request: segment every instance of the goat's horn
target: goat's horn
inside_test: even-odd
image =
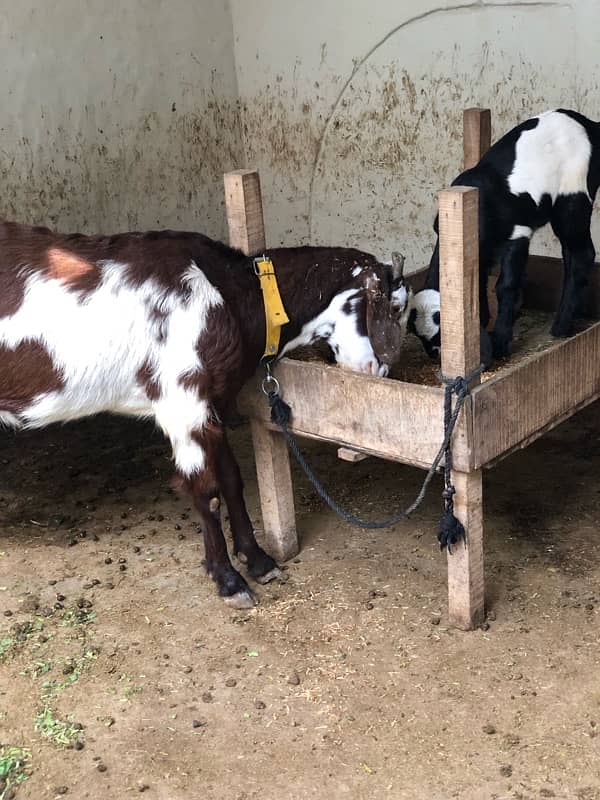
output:
[[[393,252],[392,257],[393,277],[396,279],[403,277],[403,273],[405,258],[401,253],[397,252]]]

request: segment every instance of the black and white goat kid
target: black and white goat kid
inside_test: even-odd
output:
[[[497,141],[474,167],[461,173],[451,184],[479,188],[480,317],[484,329],[489,321],[487,286],[489,272],[495,263],[500,262],[500,273],[496,288],[498,312],[492,335],[493,352],[496,359],[510,355],[514,319],[523,283],[531,239],[534,232],[549,222],[561,245],[564,265],[564,277],[561,299],[551,331],[554,336],[565,337],[572,334],[574,320],[580,312],[582,297],[595,256],[590,230],[592,207],[600,181],[600,125],[571,110],[558,109],[545,112],[520,124]],[[435,348],[431,341],[439,332],[429,324],[430,318],[440,308],[435,296],[417,293],[413,301],[415,310],[412,326],[430,351]],[[439,237],[430,264],[425,286],[427,290],[439,290]],[[437,234],[437,217],[434,227]]]

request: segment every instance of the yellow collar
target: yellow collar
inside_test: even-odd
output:
[[[274,358],[278,354],[280,339],[281,327],[290,321],[285,311],[280,294],[275,273],[275,269],[271,259],[263,255],[254,259],[255,274],[259,277],[264,302],[266,330],[265,348],[263,358]]]

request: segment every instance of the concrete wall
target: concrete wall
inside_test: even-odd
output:
[[[411,268],[427,262],[431,248],[436,191],[448,184],[461,168],[461,109],[471,105],[491,106],[495,137],[529,115],[556,105],[571,106],[600,119],[600,19],[596,0],[541,0],[457,2],[437,0],[296,0],[129,0],[57,0],[53,3],[0,1],[0,42],[3,50],[0,65],[0,215],[73,229],[102,231],[169,226],[193,228],[224,237],[222,172],[237,166],[258,166],[261,171],[269,243],[353,243],[387,257],[394,247],[406,253]],[[550,235],[535,240],[534,251],[558,253]],[[595,225],[595,240],[600,243],[600,225]]]
[[[300,3],[277,0],[232,0],[236,62],[247,162],[261,169],[269,243],[352,243],[387,257],[394,247],[406,253],[412,268],[429,261],[436,191],[449,184],[461,168],[461,109],[476,104],[493,108],[493,137],[531,115],[561,104],[600,119],[599,65],[600,17],[597,0],[496,2],[444,2],[428,0],[304,0]],[[535,239],[533,251],[559,254],[550,234]],[[595,237],[600,252],[600,227],[596,216]]]
[[[222,173],[238,165],[242,158],[233,52],[231,16],[227,0],[127,0],[62,0],[18,3],[0,0],[0,187],[0,216],[55,225],[63,230],[113,231],[125,229],[171,226],[199,229],[216,236],[224,236]]]

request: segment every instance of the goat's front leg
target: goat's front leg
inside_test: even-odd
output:
[[[231,564],[220,520],[220,496],[217,467],[219,449],[223,446],[224,431],[214,411],[204,398],[193,398],[187,393],[182,393],[178,396],[161,398],[155,405],[156,420],[171,439],[173,454],[181,487],[190,494],[201,519],[205,550],[205,562],[207,574],[216,582],[219,595],[230,605],[239,608],[246,608],[254,605],[254,598],[246,582]],[[179,407],[190,410],[188,414],[172,412]]]
[[[424,287],[426,289],[433,289],[439,292],[440,284],[439,255],[439,236],[436,242],[435,247],[431,258],[429,267],[426,275]]]
[[[495,358],[503,358],[510,355],[513,332],[513,322],[520,295],[528,257],[530,240],[525,235],[508,241],[501,256],[501,269],[499,278],[496,285],[496,291],[498,303],[497,317],[492,334],[493,349]]]
[[[217,473],[221,489],[228,509],[233,540],[237,557],[243,562],[247,564],[249,575],[262,584],[266,583],[280,576],[281,572],[276,563],[256,542],[253,527],[247,511],[243,495],[243,483],[239,467],[224,433],[217,454]]]

